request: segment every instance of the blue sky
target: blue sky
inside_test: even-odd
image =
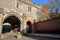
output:
[[[32,0],[33,3],[44,5],[44,4],[48,4],[49,2],[49,0]]]

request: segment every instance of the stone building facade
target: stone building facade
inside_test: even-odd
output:
[[[34,26],[32,24],[35,22],[43,21],[44,20],[48,20],[46,19],[50,18],[45,15],[46,13],[42,11],[42,7],[38,5],[33,4],[31,1],[32,0],[0,0],[0,35],[2,32],[4,22],[5,23],[10,23],[12,27],[13,26],[18,25],[21,32],[22,30],[24,33],[28,33],[27,32],[26,28],[27,30],[27,25],[31,26],[32,29],[30,29],[34,32],[33,28],[34,30]],[[29,23],[30,23],[30,24],[29,25]]]

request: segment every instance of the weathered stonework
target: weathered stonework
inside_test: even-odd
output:
[[[22,26],[20,27],[20,31],[23,31],[24,33],[27,33],[26,27],[27,28],[26,25],[27,25],[27,21],[30,21],[33,24],[35,19],[35,22],[41,21],[40,20],[43,21],[43,20],[48,20],[46,19],[46,16],[43,11],[41,11],[41,8],[38,7],[36,6],[34,4],[32,4],[32,2],[30,0],[28,0],[28,2],[24,0],[24,1],[20,0],[18,1],[18,0],[0,0],[0,34],[1,34],[2,28],[3,27],[2,25],[5,19],[11,16],[14,16],[17,17],[20,20],[21,23],[20,25]],[[31,11],[28,11],[29,8],[29,5],[31,7]],[[37,13],[38,11],[40,11],[40,15],[38,16]],[[40,19],[37,18],[40,16]],[[40,15],[43,15],[43,16],[40,16]],[[3,8],[3,10],[1,8]],[[30,2],[29,1],[30,1]],[[24,30],[24,31],[23,31]]]
[[[2,32],[2,24],[3,12],[3,8],[0,8],[0,35]]]

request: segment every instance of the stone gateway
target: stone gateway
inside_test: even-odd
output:
[[[46,16],[46,12],[45,14],[42,10],[42,7],[40,5],[34,4],[31,2],[33,0],[0,0],[0,34],[7,32],[9,32],[12,28],[17,27],[19,32],[26,33],[33,33],[34,31],[34,24],[33,26],[34,21],[37,22],[41,21],[46,20],[50,17],[48,16]],[[27,31],[27,27],[28,25],[29,29]],[[47,15],[48,15],[49,14],[47,14]],[[5,27],[6,27],[6,28],[5,29]],[[10,28],[11,28],[11,29],[10,30]]]

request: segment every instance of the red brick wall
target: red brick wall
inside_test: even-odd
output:
[[[51,20],[42,22],[35,22],[34,27],[35,25],[35,30],[40,30],[44,31],[51,30],[59,30],[60,28],[60,19],[53,19],[55,20]]]

